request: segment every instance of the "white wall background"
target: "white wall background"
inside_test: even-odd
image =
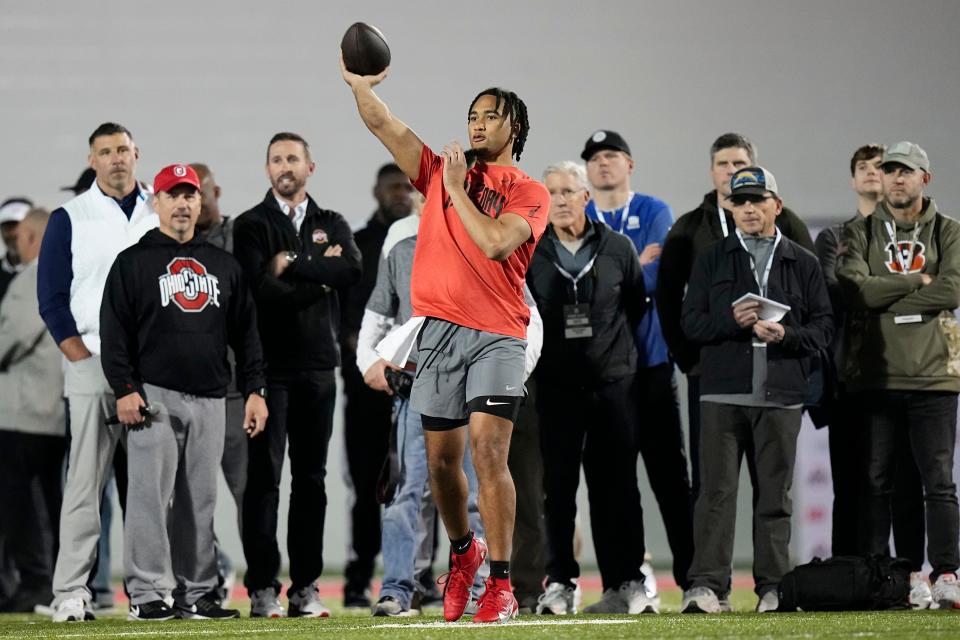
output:
[[[388,155],[362,125],[337,69],[337,48],[344,29],[358,19],[380,26],[392,47],[394,63],[379,95],[433,147],[464,136],[465,112],[472,95],[489,84],[516,90],[528,104],[532,128],[521,166],[534,175],[551,161],[577,157],[585,139],[598,127],[617,129],[630,141],[637,164],[634,188],[663,197],[679,214],[695,206],[708,188],[708,145],[718,134],[731,130],[746,133],[759,145],[761,162],[776,173],[788,204],[810,221],[840,218],[853,209],[847,170],[850,153],[861,144],[909,139],[926,147],[936,176],[929,190],[947,214],[960,210],[958,105],[960,101],[960,1],[827,0],[625,1],[587,3],[568,0],[469,3],[445,1],[328,3],[286,0],[145,3],[115,0],[6,2],[0,9],[0,197],[24,194],[51,208],[65,199],[58,186],[72,184],[85,163],[87,135],[102,121],[115,120],[131,128],[142,153],[139,175],[148,181],[161,166],[178,161],[209,163],[223,189],[222,210],[236,215],[261,199],[267,186],[262,167],[267,139],[277,130],[297,130],[311,142],[318,168],[309,188],[322,205],[341,211],[358,228],[372,211],[371,176]],[[345,555],[345,512],[338,425],[330,466],[330,507],[326,539],[330,567],[340,566]],[[644,491],[650,546],[660,558],[668,555],[650,492]],[[230,499],[224,499],[218,527],[226,544],[237,551]],[[740,527],[738,558],[749,557],[749,529]]]

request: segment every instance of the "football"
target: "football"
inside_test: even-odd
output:
[[[345,66],[348,71],[363,76],[380,74],[390,63],[391,57],[389,47],[382,32],[377,28],[362,22],[356,22],[347,29],[341,42],[341,49]]]

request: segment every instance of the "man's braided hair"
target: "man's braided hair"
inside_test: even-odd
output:
[[[511,125],[516,128],[512,150],[513,156],[519,161],[529,130],[529,124],[526,105],[514,92],[496,87],[491,87],[480,92],[473,100],[468,111],[472,110],[477,101],[483,96],[488,95],[492,96],[496,99],[495,108],[499,113],[503,104],[503,115],[509,117]]]

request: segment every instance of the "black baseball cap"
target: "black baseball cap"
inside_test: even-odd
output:
[[[81,193],[89,189],[93,183],[96,177],[94,169],[87,167],[80,175],[75,184],[61,187],[61,190],[66,191],[71,191],[77,194]]]
[[[587,162],[597,151],[604,149],[611,149],[623,152],[628,156],[632,156],[628,144],[620,134],[614,131],[606,130],[597,130],[586,142],[580,157]]]

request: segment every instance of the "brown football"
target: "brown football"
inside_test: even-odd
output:
[[[348,71],[362,76],[379,74],[390,64],[391,56],[389,47],[382,32],[377,28],[362,22],[356,22],[347,29],[341,41],[341,47],[344,63]]]

